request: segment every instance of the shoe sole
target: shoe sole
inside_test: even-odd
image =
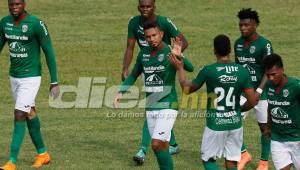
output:
[[[47,162],[42,164],[41,166],[37,167],[32,166],[32,168],[36,168],[36,169],[40,168],[44,165],[49,165],[50,163],[50,161]]]
[[[144,159],[136,156],[135,156],[133,157],[133,161],[135,161],[138,166],[139,166],[143,165],[144,161]]]

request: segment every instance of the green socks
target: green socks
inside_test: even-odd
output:
[[[143,153],[147,153],[147,151],[148,151],[151,140],[151,138],[148,127],[147,120],[148,119],[145,119],[143,127],[142,136],[142,144],[141,149],[145,152]]]
[[[170,140],[169,145],[173,146],[177,146],[177,145],[174,132],[172,128],[171,132],[171,136]]]
[[[269,138],[263,134],[261,134],[261,158],[259,159],[267,161],[269,159],[270,151],[270,138]]]
[[[159,165],[160,170],[173,170],[173,161],[171,155],[170,156],[169,151],[168,149],[166,150],[161,150],[157,152],[155,152],[156,157]]]
[[[40,129],[40,122],[38,116],[37,116],[30,120],[30,119],[25,120],[27,121],[27,125],[31,139],[33,143],[34,144],[38,154],[41,154],[46,152],[46,149],[44,145]]]
[[[235,168],[229,168],[226,170],[238,170],[237,167],[233,167]]]
[[[14,128],[12,140],[11,144],[9,160],[13,162],[12,163],[16,164],[17,159],[21,146],[22,143],[25,135],[25,121],[15,121],[14,124]]]
[[[245,152],[246,150],[246,145],[243,143],[242,145],[241,152]]]
[[[215,160],[211,161],[203,161],[203,163],[205,170],[219,170],[219,167],[217,165]]]

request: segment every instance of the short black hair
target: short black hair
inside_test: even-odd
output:
[[[153,1],[154,4],[155,2],[155,0],[151,0]],[[139,0],[139,4],[141,1],[143,0]]]
[[[260,22],[259,17],[257,11],[253,10],[250,8],[244,8],[238,12],[238,15],[237,15],[240,20],[247,19],[253,19],[257,24],[258,26]]]
[[[26,3],[25,0],[22,0],[23,3]],[[10,0],[7,1],[9,2]]]
[[[159,28],[160,30],[160,28],[157,22],[155,21],[147,20],[147,21],[143,23],[143,25],[144,31],[151,28]]]
[[[229,37],[225,35],[221,34],[219,35],[214,38],[214,46],[215,52],[217,56],[226,56],[230,54],[231,50],[231,46]]]
[[[275,66],[277,66],[279,68],[283,68],[283,64],[281,56],[275,53],[268,55],[263,58],[263,68],[266,70],[268,70],[274,67]]]

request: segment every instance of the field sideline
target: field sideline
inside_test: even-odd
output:
[[[28,0],[27,8],[29,12],[44,20],[49,29],[56,52],[58,65],[59,81],[63,88],[65,85],[77,86],[80,77],[107,77],[106,83],[92,85],[110,87],[121,84],[120,78],[123,56],[126,44],[127,26],[130,16],[138,15],[137,6],[137,0],[122,1],[118,0]],[[42,129],[46,145],[54,161],[43,169],[55,170],[78,169],[82,170],[115,169],[158,169],[155,156],[151,150],[147,156],[143,167],[136,167],[131,158],[136,152],[140,143],[141,132],[143,123],[143,109],[135,107],[131,109],[112,109],[108,107],[96,108],[67,108],[63,109],[51,108],[48,100],[49,76],[43,55],[43,81],[36,102],[38,113],[42,121]],[[215,35],[222,33],[230,36],[232,45],[235,39],[239,37],[237,13],[242,7],[252,7],[259,12],[261,23],[258,28],[258,32],[269,39],[272,43],[275,52],[283,56],[286,74],[300,78],[298,49],[300,48],[300,6],[297,0],[270,0],[266,1],[256,0],[247,1],[203,0],[156,0],[157,13],[171,18],[188,39],[189,46],[185,53],[192,62],[196,68],[194,72],[187,74],[189,78],[195,77],[202,66],[216,61],[213,54],[212,40]],[[200,160],[200,143],[206,118],[194,116],[196,109],[182,109],[175,125],[176,138],[182,152],[174,157],[174,169],[204,169]],[[0,165],[7,162],[13,124],[13,109],[14,105],[10,91],[8,75],[9,63],[7,45],[0,54],[0,84],[2,88],[0,92]],[[248,149],[253,156],[253,160],[248,166],[249,170],[254,170],[259,158],[260,144],[259,130],[253,115],[251,114],[246,121],[244,127],[245,139]],[[30,165],[34,159],[35,150],[27,133],[22,147],[17,165],[18,170],[31,169]],[[6,0],[1,0],[0,5],[0,17],[5,17],[8,13]],[[63,99],[70,102],[75,100],[76,94],[67,94]],[[112,116],[113,112],[117,115],[122,112],[129,115],[125,116]],[[140,113],[133,118],[130,113]],[[223,168],[223,159],[218,162]],[[142,85],[139,79],[136,84]],[[199,94],[205,92],[203,88]],[[138,49],[136,44],[135,55]],[[271,169],[275,169],[272,164]],[[140,99],[144,98],[141,94]]]

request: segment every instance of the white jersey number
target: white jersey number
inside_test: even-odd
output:
[[[214,101],[216,110],[220,110],[221,111],[225,110],[225,107],[224,106],[220,106],[219,102],[220,103],[225,97],[225,106],[228,107],[232,107],[232,109],[235,109],[235,96],[233,94],[234,88],[232,87],[230,87],[228,92],[229,93],[225,94],[225,92],[224,88],[220,87],[216,87],[214,90],[215,94],[219,95],[218,96]],[[226,95],[226,97],[224,96]]]

